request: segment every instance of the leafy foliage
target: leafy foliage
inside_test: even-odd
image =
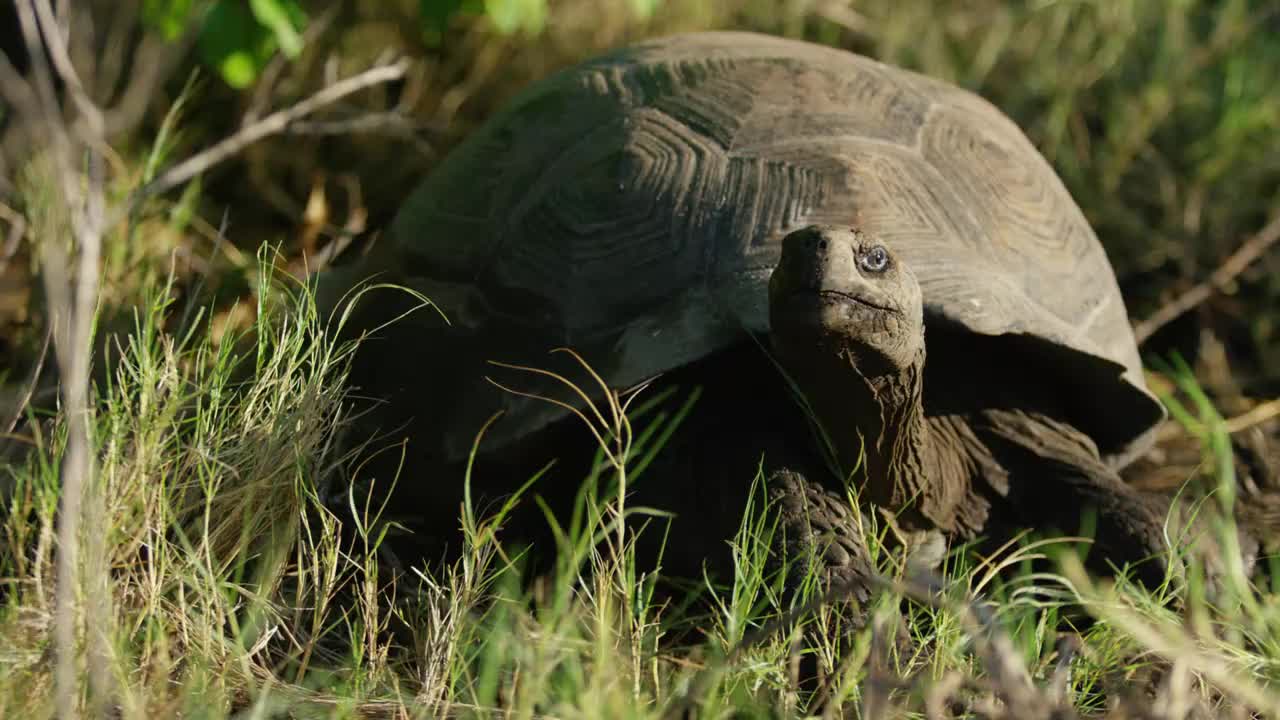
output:
[[[145,0],[142,10],[143,23],[169,41],[175,40],[195,22],[199,32],[198,45],[201,62],[215,70],[226,83],[235,88],[245,88],[254,81],[264,66],[277,51],[290,58],[295,57],[301,52],[303,44],[301,32],[307,21],[307,15],[298,0],[214,0],[211,4],[192,0]]]
[[[144,0],[143,22],[169,41],[176,40],[194,19],[198,19],[200,59],[205,65],[214,69],[225,82],[236,89],[249,86],[277,51],[289,58],[295,58],[303,48],[302,34],[309,19],[299,0],[215,0],[207,8],[196,0]],[[419,20],[425,45],[439,45],[453,17],[465,14],[486,16],[496,31],[506,35],[521,33],[535,35],[543,30],[549,10],[547,0],[421,0],[418,4]],[[630,0],[634,13],[643,18],[652,14],[662,0]]]
[[[287,56],[295,56],[301,50],[301,41],[296,29],[304,23],[301,7],[291,0],[253,0],[248,5],[234,0],[219,0],[205,16],[200,35],[199,47],[202,60],[215,69],[231,87],[241,88],[249,86],[278,49]]]

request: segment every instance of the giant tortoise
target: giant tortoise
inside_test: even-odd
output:
[[[501,391],[484,379],[497,371],[488,359],[552,368],[555,347],[573,347],[615,388],[702,366],[706,413],[647,480],[665,500],[752,482],[749,474],[713,481],[707,476],[739,456],[748,472],[762,450],[790,511],[853,485],[868,505],[891,513],[902,528],[966,537],[985,531],[996,517],[1074,531],[1085,506],[1096,507],[1098,540],[1116,563],[1162,554],[1161,514],[1127,486],[1116,472],[1147,448],[1164,410],[1146,388],[1125,306],[1102,246],[1060,180],[1020,130],[993,106],[969,91],[842,50],[751,33],[707,31],[648,41],[575,65],[531,86],[453,151],[408,198],[387,233],[360,264],[333,276],[332,287],[373,275],[410,285],[440,305],[448,324],[428,313],[380,330],[386,341],[366,343],[353,375],[364,391],[387,400],[379,417],[413,436],[410,452],[443,466],[466,459],[483,421],[503,409],[480,449],[498,458],[566,421],[563,407]],[[444,503],[460,477],[451,473],[411,478]],[[697,526],[735,511],[730,507],[698,513]],[[1163,566],[1157,558],[1144,577],[1159,580]]]

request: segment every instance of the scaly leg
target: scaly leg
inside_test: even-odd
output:
[[[1051,525],[1070,533],[1080,526],[1082,512],[1088,507],[1096,511],[1096,534],[1090,559],[1100,570],[1107,559],[1119,567],[1130,564],[1138,580],[1154,589],[1166,580],[1170,556],[1165,538],[1165,515],[1169,505],[1131,487],[1111,468],[1103,462],[1093,441],[1079,429],[1044,415],[1021,410],[984,410],[975,423],[975,430],[1009,474],[1009,498],[1015,512],[1037,525]]]

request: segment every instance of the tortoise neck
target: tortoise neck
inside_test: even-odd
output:
[[[869,500],[908,519],[923,513],[928,479],[932,473],[931,459],[935,454],[932,437],[925,417],[923,395],[925,351],[922,347],[912,364],[898,372],[866,376],[853,367],[846,375],[852,380],[849,394],[843,400],[848,418],[857,426],[842,430],[840,439],[833,438],[842,471],[847,479],[863,479]]]
[[[837,470],[845,481],[858,484],[860,497],[897,514],[904,525],[946,525],[946,508],[937,508],[928,479],[936,475],[939,452],[925,414],[923,399],[925,355],[923,344],[914,361],[905,368],[868,371],[868,367],[879,364],[860,357],[855,349],[843,348],[830,355],[817,352],[798,362],[784,362],[803,393],[828,443]]]

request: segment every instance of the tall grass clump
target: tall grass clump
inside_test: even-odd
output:
[[[249,332],[213,341],[208,323],[194,322],[173,333],[173,285],[153,285],[134,312],[132,330],[106,342],[92,430],[104,516],[101,536],[81,538],[104,549],[109,577],[108,616],[79,618],[106,642],[115,699],[125,715],[222,714],[244,703],[266,701],[275,682],[306,681],[334,631],[357,637],[360,624],[381,622],[375,614],[352,616],[333,604],[358,569],[321,494],[339,453],[338,434],[348,414],[342,381],[353,344],[339,345],[325,339],[324,324],[304,288],[284,284],[264,252],[257,277],[257,321]],[[5,466],[0,573],[4,578],[0,631],[7,670],[0,679],[0,714],[40,717],[51,712],[50,666],[59,468],[67,435],[65,415],[30,412],[28,422],[30,448]],[[364,642],[358,663],[363,681],[376,682],[386,654]]]

